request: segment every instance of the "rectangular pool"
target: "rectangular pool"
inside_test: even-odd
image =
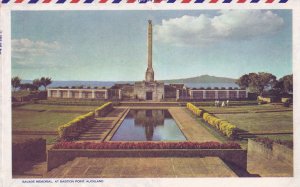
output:
[[[126,117],[113,136],[111,141],[182,141],[187,140],[183,134],[170,114],[167,110],[130,110]]]

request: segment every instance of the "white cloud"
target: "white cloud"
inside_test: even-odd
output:
[[[50,56],[56,52],[60,49],[60,46],[58,42],[54,41],[55,42],[34,41],[25,38],[21,39],[12,39],[12,51],[13,67],[18,68],[31,68],[50,67],[54,64],[45,60],[45,57]],[[36,60],[36,58],[43,59],[42,61],[40,60]]]
[[[60,48],[60,47],[57,41],[52,42],[36,41],[32,41],[28,39],[24,38],[26,39],[13,39],[12,42],[12,50],[13,54],[23,54],[35,56],[43,55],[47,55]]]
[[[173,45],[186,46],[205,45],[224,40],[244,40],[264,35],[276,33],[280,29],[281,29],[284,23],[283,19],[276,14],[270,11],[256,10],[221,10],[219,14],[213,17],[209,17],[208,15],[202,14],[197,17],[195,16],[187,16],[187,15],[177,18],[166,20],[162,20],[162,25],[156,25],[154,29],[154,34],[155,40]]]

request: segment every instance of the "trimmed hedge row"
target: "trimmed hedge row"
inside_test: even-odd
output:
[[[187,103],[186,106],[189,110],[193,112],[196,116],[201,117],[202,110],[201,110],[197,107],[191,103]]]
[[[87,121],[93,118],[94,118],[95,114],[94,112],[89,112],[89,113],[79,116],[72,120],[58,127],[58,133],[60,138],[64,139],[69,138],[74,138],[76,135],[77,137],[77,132],[80,132],[87,128]]]
[[[94,118],[97,113],[101,113],[102,111],[106,110],[107,107],[112,107],[112,103],[110,102],[108,102],[97,108],[93,112],[89,112],[83,115],[81,115],[66,123],[58,127],[58,133],[60,138],[63,139],[72,139],[76,138],[79,134],[80,133],[88,128],[88,121]]]
[[[76,142],[60,142],[56,144],[55,144],[52,149],[241,149],[240,145],[238,143],[232,142],[221,143],[217,142],[96,142],[98,143],[92,142],[84,142],[80,143]]]
[[[196,116],[201,117],[201,115],[203,116],[203,120],[205,121],[212,126],[217,129],[225,135],[230,138],[234,138],[236,135],[237,131],[237,127],[229,122],[225,120],[220,119],[213,115],[203,111],[191,103],[187,103],[187,108],[195,114]]]
[[[241,101],[230,100],[230,106],[239,106],[252,105],[256,105],[258,104],[257,100],[239,100]],[[193,102],[195,106],[215,106],[215,101],[196,101],[198,100],[191,101],[191,100],[188,102]],[[186,102],[182,102],[182,101],[178,104],[181,106],[186,106]]]
[[[46,140],[41,138],[37,138],[33,139],[27,139],[20,141],[13,141],[12,146],[12,172],[15,173],[23,170],[24,166],[26,167],[26,162],[46,161],[47,156],[46,153]]]
[[[220,119],[208,113],[204,113],[203,116],[204,121],[205,121],[209,124],[217,129],[225,135],[230,138],[234,138],[236,135],[237,131],[237,127],[229,122],[225,120]]]
[[[100,100],[96,100],[74,99],[50,99],[46,100],[41,100],[35,101],[40,104],[57,105],[70,105],[87,106],[98,106],[104,103],[104,101]]]
[[[113,107],[112,102],[108,102],[99,107],[95,109],[95,114],[96,116],[100,116],[100,117],[104,116],[111,111]]]

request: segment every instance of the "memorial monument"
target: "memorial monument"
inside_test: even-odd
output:
[[[154,78],[154,71],[152,65],[152,23],[150,19],[148,22],[147,43],[147,62],[148,66],[145,75],[145,81],[143,81],[135,82],[134,87],[134,95],[136,99],[143,100],[156,101],[160,101],[164,99],[164,84],[163,82],[155,81]]]

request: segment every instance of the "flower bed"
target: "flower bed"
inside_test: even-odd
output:
[[[191,103],[187,103],[186,106],[189,110],[193,112],[196,116],[201,117],[201,115],[203,111],[201,110],[197,107]]]
[[[236,136],[237,128],[236,126],[225,120],[220,119],[209,113],[205,112],[197,107],[191,103],[187,103],[187,108],[191,111],[197,116],[200,117],[202,116],[204,121],[205,121],[210,125],[217,129],[225,135],[230,138],[234,138]]]
[[[61,142],[54,145],[52,149],[241,149],[240,145],[234,142],[221,143],[217,142],[200,142],[202,143],[196,142],[96,142],[98,143],[92,142],[85,142],[81,143],[73,142]]]
[[[203,116],[204,121],[205,121],[209,124],[217,129],[225,135],[230,138],[234,138],[236,136],[237,128],[236,126],[225,120],[220,119],[211,114],[207,113],[204,113]]]

